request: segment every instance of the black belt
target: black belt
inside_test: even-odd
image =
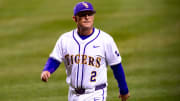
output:
[[[77,94],[84,94],[85,93],[85,89],[83,88],[76,88],[75,91]],[[106,86],[106,84],[101,84],[96,86],[95,87],[95,91],[101,89],[105,88]]]

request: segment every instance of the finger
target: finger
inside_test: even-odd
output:
[[[43,73],[41,77],[42,81],[47,82],[48,81],[48,77],[47,77],[46,73]]]
[[[50,73],[48,72],[45,73],[46,77],[46,81],[47,80],[50,78]]]
[[[126,101],[126,99],[122,98],[122,101]]]
[[[46,82],[49,80],[46,78],[44,78],[43,81]]]
[[[51,74],[49,72],[48,71],[47,76],[49,79]]]
[[[45,74],[45,82],[49,81],[48,80],[48,74]]]
[[[43,72],[41,75],[41,79],[45,79],[45,74]]]
[[[41,77],[42,82],[43,81],[46,81],[46,79],[44,75]]]

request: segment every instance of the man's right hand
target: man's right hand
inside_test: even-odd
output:
[[[41,74],[41,80],[45,82],[48,82],[48,78],[49,79],[51,74],[50,73],[49,71],[43,71]]]

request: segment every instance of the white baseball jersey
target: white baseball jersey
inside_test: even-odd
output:
[[[67,76],[66,81],[71,87],[76,88],[85,88],[89,89],[93,88],[97,85],[105,83],[107,83],[107,65],[113,65],[117,64],[121,62],[121,57],[119,53],[118,49],[112,37],[106,33],[98,29],[94,28],[93,32],[91,36],[85,39],[81,39],[77,32],[77,28],[69,32],[62,34],[60,38],[58,40],[50,56],[51,57],[61,62],[65,61],[64,62],[66,67],[66,72]]]

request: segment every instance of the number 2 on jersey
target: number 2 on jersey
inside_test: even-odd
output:
[[[97,75],[96,71],[92,71],[91,73],[91,77],[90,81],[92,82],[96,82],[96,75]]]

